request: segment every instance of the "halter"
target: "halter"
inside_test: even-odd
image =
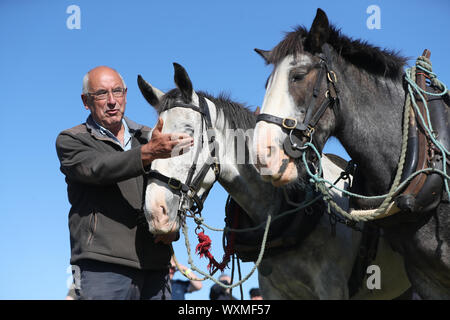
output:
[[[320,59],[319,66],[319,74],[316,80],[313,90],[313,94],[309,102],[303,123],[298,123],[297,119],[287,117],[283,118],[268,114],[258,114],[256,122],[263,121],[272,123],[280,126],[283,130],[288,132],[288,136],[285,140],[283,144],[285,152],[292,158],[299,158],[307,147],[303,141],[292,133],[298,132],[302,136],[308,138],[310,143],[313,143],[313,136],[317,122],[321,119],[327,108],[336,105],[336,108],[332,108],[337,117],[337,108],[339,104],[338,91],[336,86],[337,78],[335,72],[331,70],[332,61],[330,54],[330,49],[328,44],[324,44],[322,47],[323,54],[318,55]],[[318,98],[322,81],[326,73],[327,89],[323,102],[314,114],[313,113],[317,98]]]
[[[197,149],[193,163],[189,170],[187,178],[184,183],[177,179],[172,177],[169,177],[155,170],[150,170],[145,173],[145,179],[155,179],[166,184],[172,192],[180,196],[180,200],[178,208],[178,214],[182,213],[188,210],[194,214],[194,215],[202,212],[203,204],[210,190],[206,191],[200,198],[197,194],[204,179],[209,169],[214,170],[216,181],[220,174],[220,166],[216,155],[216,151],[218,154],[218,146],[215,140],[215,136],[211,133],[211,129],[213,129],[209,109],[206,101],[204,97],[199,96],[199,107],[192,104],[187,104],[176,102],[169,106],[166,110],[171,109],[176,107],[189,108],[201,114],[202,119],[201,146],[203,146],[203,126],[204,122],[206,125],[208,140],[208,145],[210,153],[208,158],[194,178],[194,174],[196,170],[196,164],[200,154],[202,147]],[[185,199],[190,200],[191,205],[189,209],[182,210],[181,208]],[[143,203],[145,203],[145,198],[143,198]]]

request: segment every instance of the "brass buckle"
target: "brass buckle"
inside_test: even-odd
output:
[[[307,128],[308,129],[305,135],[308,137],[311,137],[313,134],[315,130],[315,128],[308,125]]]
[[[296,128],[297,124],[297,120],[293,118],[284,118],[282,121],[282,126],[287,129],[292,130]],[[287,123],[286,125],[286,120],[289,120],[294,122],[295,123],[291,126],[290,127]]]
[[[327,76],[328,80],[332,83],[337,83],[337,77],[335,73],[335,72],[330,70],[330,71],[327,72]]]
[[[191,199],[192,199],[196,193],[196,191],[192,188],[194,187],[190,186],[188,192],[185,194]]]
[[[219,166],[217,162],[214,163],[213,171],[216,176],[220,173],[220,171]]]
[[[177,190],[181,189],[182,185],[180,181],[174,178],[169,178],[168,184],[171,189]]]

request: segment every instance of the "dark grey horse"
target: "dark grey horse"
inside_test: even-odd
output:
[[[274,69],[266,84],[266,93],[261,111],[263,115],[255,128],[254,150],[258,158],[258,167],[267,180],[278,186],[289,184],[298,179],[307,179],[304,162],[287,148],[295,143],[303,146],[310,140],[320,152],[329,137],[336,136],[357,165],[352,189],[361,194],[369,196],[386,194],[389,190],[397,170],[401,149],[402,123],[405,99],[405,90],[402,83],[403,69],[406,59],[391,51],[379,49],[359,40],[353,40],[343,35],[333,26],[329,25],[328,18],[322,10],[318,9],[315,19],[309,31],[300,26],[290,33],[271,51],[256,50]],[[374,222],[382,227],[385,236],[394,248],[403,255],[407,272],[413,286],[424,299],[450,299],[450,208],[444,194],[444,198],[436,209],[418,214],[416,219],[403,219],[408,214],[404,212]],[[353,208],[370,209],[380,206],[381,200],[358,200],[352,202]],[[288,134],[306,120],[313,122],[314,126],[305,127],[302,135]],[[312,169],[317,162],[314,152],[308,152],[306,158]],[[321,72],[324,58],[334,72]],[[326,105],[327,99],[339,97],[340,104]],[[445,113],[447,128],[442,129],[448,131],[449,116]],[[294,152],[307,152],[297,147]],[[309,105],[313,112],[308,114]]]

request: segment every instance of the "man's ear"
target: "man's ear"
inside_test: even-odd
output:
[[[81,94],[81,98],[83,103],[86,110],[89,110],[90,109],[89,105],[90,101],[89,100],[89,96],[85,95],[86,94]]]

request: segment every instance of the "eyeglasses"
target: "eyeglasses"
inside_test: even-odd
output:
[[[88,96],[93,96],[95,100],[105,100],[108,98],[109,90],[99,90],[99,91],[92,93],[87,93]],[[116,88],[111,91],[113,95],[115,98],[119,98],[123,97],[127,89],[126,88],[122,88],[118,87],[120,88]]]

